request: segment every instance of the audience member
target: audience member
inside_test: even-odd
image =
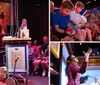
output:
[[[73,8],[73,4],[69,1],[64,1],[61,3],[60,10],[55,12],[52,16],[52,24],[53,30],[52,30],[59,40],[63,40],[61,39],[66,40],[73,40],[71,36],[68,36],[67,32],[66,31],[67,27],[68,29],[68,24],[70,21],[70,16],[69,15],[71,11]]]
[[[34,51],[32,47],[32,42],[30,41],[28,41],[28,49],[29,61],[29,73],[31,74],[33,70],[32,71],[33,67],[33,63],[32,65],[33,61],[33,53]]]
[[[37,58],[34,58],[33,61],[34,69],[33,73],[36,74],[34,73],[39,72],[37,71],[39,67],[39,65],[40,65],[43,58],[43,54],[42,47],[40,44],[38,47],[38,54]]]
[[[91,18],[91,13],[88,9],[83,15],[82,17],[84,21],[86,18],[87,22],[85,22],[85,27],[90,29],[91,31],[92,36],[92,40],[96,40],[96,38],[98,35],[99,34],[100,34],[99,26],[95,23],[94,22]]]
[[[70,14],[71,25],[73,25],[73,29],[75,29],[76,33],[74,37],[76,40],[79,40],[79,41],[85,41],[87,36],[88,41],[92,41],[92,35],[91,35],[91,32],[90,29],[86,28],[85,29],[82,29],[79,27],[84,26],[84,24],[85,23],[82,18],[80,14],[81,11],[82,11],[82,9],[84,8],[84,4],[82,2],[79,1],[75,4],[75,10],[74,10]],[[78,29],[79,28],[79,29]]]
[[[45,50],[45,54],[42,61],[41,62],[41,63],[43,70],[42,76],[45,76],[47,71],[49,71],[49,58],[48,53],[49,49],[48,48]]]
[[[43,41],[44,43],[42,45],[42,49],[44,53],[47,48],[49,44],[49,41],[47,36],[45,36],[43,37]]]
[[[100,21],[100,15],[98,9],[96,9],[98,8],[94,9],[92,19],[95,23],[96,22]]]
[[[34,50],[33,54],[34,58],[36,57],[38,53],[38,49],[37,40],[34,40],[34,45],[32,46]]]

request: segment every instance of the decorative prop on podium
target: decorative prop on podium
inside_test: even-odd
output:
[[[20,32],[20,38],[29,38],[29,29],[21,29]]]

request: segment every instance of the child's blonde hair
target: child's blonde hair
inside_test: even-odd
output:
[[[79,1],[74,5],[76,6],[83,9],[85,7],[83,3]]]

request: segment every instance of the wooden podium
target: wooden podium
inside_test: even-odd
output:
[[[6,63],[7,71],[8,79],[10,75],[19,74],[19,73],[26,76],[26,85],[28,85],[28,74],[29,70],[28,72],[29,67],[28,62],[28,47],[27,42],[31,40],[31,38],[3,38],[3,42],[4,41],[6,45],[5,44],[6,56]],[[19,58],[16,65],[15,73],[14,74],[15,62],[18,57],[19,57]]]
[[[10,42],[8,43],[13,42],[26,42],[31,40],[31,38],[2,38],[2,39],[5,43]]]

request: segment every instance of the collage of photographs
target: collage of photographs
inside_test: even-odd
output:
[[[98,0],[0,0],[0,85],[100,85],[100,1]]]

